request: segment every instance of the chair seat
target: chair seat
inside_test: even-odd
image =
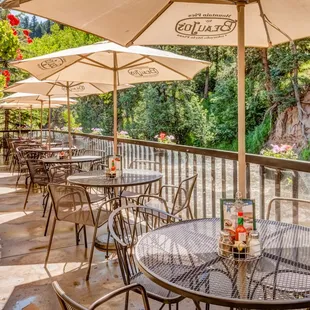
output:
[[[90,200],[91,203],[94,203],[99,202],[106,199],[107,197],[108,196],[104,194],[100,195],[96,194],[88,193]]]
[[[66,213],[65,203],[63,200],[62,205],[62,209],[59,213],[58,211],[60,221],[61,220],[66,221],[74,223],[77,223],[93,227],[94,225],[93,219],[88,205],[86,204],[82,206],[79,205],[75,206],[76,211],[74,211],[69,207],[67,212]],[[101,209],[100,216],[98,226],[99,227],[103,225],[103,224],[107,222],[110,214],[110,212],[102,210]],[[95,203],[91,205],[91,206],[95,222],[97,220],[97,216],[99,211],[101,207],[101,204]]]
[[[124,190],[121,194],[122,199],[123,198],[132,199],[136,199],[141,195],[142,195],[141,193],[131,192],[133,191],[128,191]]]
[[[163,287],[158,285],[145,276],[144,275],[144,274],[140,272],[131,278],[131,283],[135,283],[140,284],[144,287],[147,292],[147,295],[152,298],[158,301],[163,302],[169,300],[169,302],[174,303],[178,301],[180,301],[185,298],[181,296],[164,288]]]

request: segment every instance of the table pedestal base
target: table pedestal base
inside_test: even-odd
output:
[[[113,237],[110,234],[109,239],[109,243],[107,246],[108,235],[107,233],[99,236],[98,235],[95,241],[95,246],[98,250],[102,251],[106,251],[108,247],[109,251],[115,251],[117,251],[116,250]]]

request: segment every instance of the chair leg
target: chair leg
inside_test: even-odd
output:
[[[47,220],[45,229],[44,236],[48,235],[47,234],[49,223],[51,215],[52,209],[52,201],[50,205],[50,210],[49,211]]]
[[[32,183],[30,183],[28,189],[25,199],[24,205],[23,209],[25,210],[26,208],[27,202],[28,204],[28,199],[30,192]]]
[[[80,245],[79,244],[80,239],[79,238],[79,224],[75,224],[75,228],[76,240],[76,246]]]
[[[110,234],[109,228],[106,229],[108,229],[108,233],[106,234],[108,234],[107,239],[106,250],[106,254],[105,258],[108,259],[109,257],[109,248]]]
[[[126,292],[125,301],[125,310],[128,310],[129,298],[129,292]]]
[[[172,308],[171,304],[167,305],[169,306],[169,310],[172,310]]]
[[[45,217],[46,210],[48,205],[49,197],[49,193],[48,193],[44,196],[43,203],[43,213],[42,217]]]
[[[17,187],[21,176],[21,174],[19,170],[16,182],[15,187]]]
[[[89,264],[86,277],[86,281],[90,280],[89,279],[91,268],[92,261],[93,257],[95,242],[96,237],[97,233],[97,226],[95,226],[94,233],[93,232],[93,237],[89,256],[89,260],[88,264]]]
[[[51,233],[49,241],[48,249],[47,250],[47,254],[45,260],[44,267],[46,267],[48,260],[51,248],[53,236],[54,234],[56,223],[56,217],[54,217]]]
[[[88,245],[87,244],[87,238],[86,227],[84,224],[83,228],[84,240],[85,247],[87,250]]]

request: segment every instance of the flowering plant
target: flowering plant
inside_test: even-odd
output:
[[[64,131],[68,131],[68,127],[66,126],[63,127],[59,130]]]
[[[118,132],[117,136],[119,137],[117,138],[125,138],[130,139],[131,138],[128,133],[127,131],[121,130],[122,131]]]
[[[166,144],[170,143],[174,143],[171,141],[175,140],[175,137],[172,135],[167,135],[166,133],[162,132],[160,134],[155,136],[154,138],[157,139],[158,142],[162,143],[166,143]]]
[[[298,157],[298,155],[294,152],[293,147],[294,146],[283,144],[279,145],[271,145],[272,147],[272,149],[266,149],[261,152],[261,154],[265,156],[269,156],[278,158],[291,159],[297,159]]]
[[[72,132],[77,133],[83,133],[83,127],[74,127],[76,128],[72,128]]]
[[[55,125],[54,130],[61,131],[61,127],[60,129],[57,125],[56,127]]]
[[[92,128],[92,130],[91,134],[98,135],[102,134],[101,133],[101,129],[99,128]]]

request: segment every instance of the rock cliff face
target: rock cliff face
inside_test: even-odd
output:
[[[303,148],[307,143],[302,135],[301,126],[299,123],[297,107],[290,107],[280,114],[277,120],[274,131],[272,133],[267,144],[284,144],[295,145],[297,149]],[[307,141],[310,142],[310,93],[305,97],[303,101],[303,108],[306,112],[307,116],[304,115],[305,131],[307,137]]]

